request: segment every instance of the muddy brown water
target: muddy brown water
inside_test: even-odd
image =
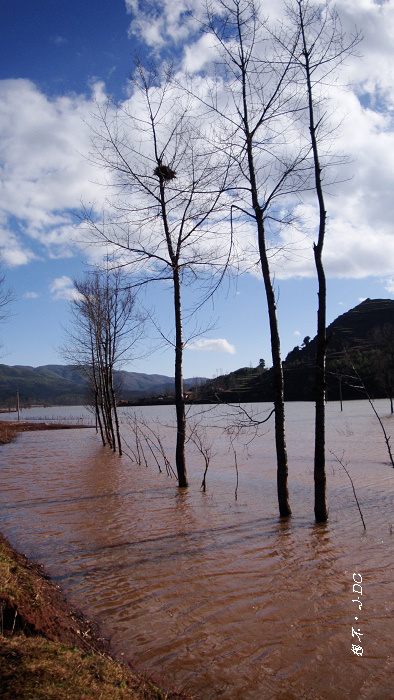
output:
[[[0,529],[16,547],[44,566],[74,604],[100,623],[103,634],[110,637],[115,652],[162,683],[184,688],[200,699],[226,698],[232,700],[374,698],[394,698],[390,661],[392,630],[392,471],[379,426],[367,402],[345,402],[342,414],[337,404],[327,405],[327,464],[329,523],[317,527],[313,521],[313,405],[295,402],[287,405],[287,432],[289,451],[289,481],[293,518],[281,523],[277,515],[272,423],[262,426],[256,439],[244,434],[229,441],[216,426],[224,420],[217,407],[201,418],[206,441],[212,441],[206,493],[200,491],[204,463],[200,454],[189,445],[190,489],[179,492],[174,481],[155,467],[139,467],[126,457],[118,458],[102,448],[93,430],[26,433],[18,436],[17,441],[0,449]],[[170,448],[172,407],[140,409],[151,426],[159,416],[163,441]],[[343,461],[353,479],[367,528],[364,532],[349,479],[335,457]],[[388,414],[388,401],[375,403],[394,439],[394,418]],[[123,418],[125,438],[131,446],[132,438],[125,411]],[[238,468],[238,489],[235,501],[236,478],[234,449]],[[63,410],[79,417],[81,408]],[[24,421],[33,416],[24,411]]]

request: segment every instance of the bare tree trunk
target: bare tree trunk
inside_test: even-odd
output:
[[[309,128],[314,162],[315,184],[319,208],[319,227],[318,242],[314,246],[314,256],[318,279],[317,349],[316,356],[315,441],[314,468],[315,496],[315,517],[317,522],[325,522],[328,518],[328,513],[326,499],[325,441],[325,411],[326,389],[326,354],[327,350],[326,331],[326,281],[322,258],[326,224],[326,214],[322,184],[321,170],[317,140],[317,128],[315,122],[310,60],[311,49],[307,44],[304,21],[304,9],[300,0],[298,4],[299,8],[299,17],[303,48],[304,65],[307,87],[309,122]]]
[[[288,487],[288,462],[285,431],[284,383],[280,346],[275,297],[269,269],[264,237],[264,233],[260,234],[260,229],[264,227],[262,221],[258,223],[259,233],[259,247],[261,263],[266,293],[270,327],[272,359],[273,363],[274,385],[275,427],[275,438],[277,461],[277,487],[279,511],[281,517],[287,517],[291,515]]]
[[[186,433],[186,421],[183,382],[183,339],[182,316],[181,285],[179,263],[179,240],[175,251],[170,231],[165,192],[165,175],[163,171],[162,162],[157,150],[155,129],[154,131],[155,151],[157,166],[157,173],[159,180],[161,213],[167,247],[168,253],[171,261],[174,297],[175,331],[175,401],[177,432],[175,457],[178,480],[178,487],[183,488],[188,486],[185,451]]]
[[[113,451],[116,452],[116,442],[114,425],[113,416],[113,404],[111,398],[111,385],[110,378],[108,375],[108,369],[106,372],[106,401],[108,420],[111,436],[111,446]]]
[[[185,406],[183,384],[183,336],[182,323],[181,296],[179,270],[176,266],[173,273],[174,287],[174,303],[175,315],[176,337],[175,341],[176,345],[175,350],[175,400],[177,424],[176,457],[176,465],[178,477],[178,483],[179,487],[188,487],[185,453],[186,427]]]
[[[99,406],[98,394],[98,390],[96,387],[95,392],[95,405],[96,419],[96,423],[99,427],[101,437],[103,445],[104,446],[106,445],[106,441],[103,428]]]
[[[319,301],[318,306],[317,344],[316,359],[316,370],[315,429],[314,477],[315,485],[315,518],[317,522],[325,522],[328,518],[328,513],[326,499],[325,441],[325,413],[326,391],[326,352],[327,348],[326,337],[326,291],[325,276],[321,258],[321,251],[318,246],[314,247],[315,260],[318,276],[319,288],[318,297]]]
[[[281,517],[287,517],[291,515],[288,487],[288,462],[285,431],[284,378],[281,357],[279,332],[277,318],[275,296],[270,273],[265,239],[264,216],[258,200],[258,196],[254,162],[252,150],[252,140],[249,135],[248,142],[248,160],[252,199],[252,204],[255,215],[258,232],[258,241],[261,265],[266,294],[270,327],[271,347],[273,365],[274,383],[275,429],[275,438],[277,461],[277,487],[279,511]],[[246,119],[244,119],[245,127],[248,130],[247,119],[247,109],[245,104]]]
[[[116,398],[113,382],[113,373],[111,368],[111,377],[110,379],[112,404],[115,421],[116,437],[117,438],[118,452],[119,456],[121,456],[123,452],[122,449],[122,444],[121,440],[119,420],[118,416]]]
[[[108,443],[112,450],[116,449],[115,444],[115,436],[113,426],[112,414],[109,387],[109,383],[107,373],[107,369],[105,365],[105,358],[102,357],[101,362],[102,362],[101,371],[103,414],[105,424]]]
[[[240,128],[245,140],[245,149],[247,156],[247,174],[252,206],[256,223],[261,266],[266,294],[270,327],[271,347],[274,377],[275,438],[277,461],[277,487],[279,511],[281,517],[291,516],[288,487],[288,461],[286,444],[285,425],[284,385],[275,297],[267,254],[265,230],[265,212],[260,203],[254,155],[255,148],[254,137],[259,140],[258,131],[268,117],[269,110],[280,92],[280,85],[286,74],[286,67],[267,103],[262,105],[259,117],[253,128],[250,121],[250,107],[253,114],[253,103],[247,95],[253,80],[255,65],[249,65],[251,58],[251,48],[244,43],[246,37],[255,35],[257,24],[257,12],[253,3],[243,5],[236,1],[231,7],[223,4],[229,13],[229,23],[234,22],[234,28],[237,33],[238,47],[231,56],[231,62],[238,67],[240,84],[242,89],[242,106],[237,109],[240,120]],[[265,208],[269,208],[270,196],[265,203]],[[218,38],[218,35],[211,22],[211,29]],[[260,99],[265,90],[258,93]],[[283,173],[279,180],[283,182],[284,178]],[[279,181],[276,187],[280,189]],[[223,40],[219,38],[223,47]]]
[[[93,340],[94,339],[90,338],[91,360],[91,370],[92,374],[91,379],[93,385],[94,391],[95,408],[96,418],[96,427],[99,426],[100,433],[103,445],[106,446],[106,440],[103,427],[100,410],[99,393],[99,382],[97,376],[97,370],[95,360],[93,344]]]

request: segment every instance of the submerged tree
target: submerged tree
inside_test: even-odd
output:
[[[327,117],[323,104],[328,84],[333,81],[333,74],[360,41],[359,34],[346,42],[337,13],[328,2],[315,4],[305,0],[295,0],[288,8],[291,25],[286,39],[279,39],[279,44],[293,54],[294,64],[300,71],[300,90],[303,84],[306,95],[306,120],[313,158],[314,188],[318,202],[319,220],[318,238],[313,247],[318,284],[317,340],[315,393],[316,397],[314,473],[315,489],[315,517],[317,522],[325,522],[328,517],[326,496],[325,447],[326,359],[327,349],[329,340],[326,336],[326,279],[322,256],[326,232],[326,218],[324,169],[333,164],[328,154],[327,139]],[[298,42],[294,45],[294,36],[298,37]]]
[[[220,228],[219,205],[228,180],[227,158],[204,145],[200,137],[201,121],[198,115],[192,115],[190,101],[173,84],[171,70],[145,69],[137,62],[137,69],[131,80],[133,91],[130,99],[120,105],[109,102],[97,106],[97,121],[93,138],[93,161],[110,173],[113,195],[101,221],[90,217],[89,229],[93,234],[93,241],[110,247],[116,259],[116,264],[127,268],[134,280],[131,284],[136,287],[150,283],[172,284],[175,337],[166,339],[173,345],[175,353],[175,400],[177,433],[175,458],[179,487],[188,486],[185,452],[186,432],[185,401],[183,383],[183,353],[185,345],[183,326],[182,291],[185,285],[199,283],[194,310],[214,291],[214,271],[221,277],[228,261],[231,246],[223,241],[224,232]]]
[[[252,0],[222,0],[209,8],[206,30],[214,38],[220,57],[215,66],[218,87],[212,100],[210,95],[202,97],[221,122],[224,135],[218,147],[225,148],[228,143],[232,143],[232,164],[237,173],[237,199],[232,206],[232,218],[241,217],[245,227],[253,226],[257,233],[259,262],[264,282],[268,310],[274,382],[275,434],[277,461],[277,487],[280,516],[285,517],[291,514],[288,490],[288,461],[285,430],[284,384],[274,284],[270,264],[272,233],[291,222],[291,209],[284,210],[283,197],[290,196],[303,186],[305,176],[303,165],[305,154],[299,148],[289,115],[297,106],[293,88],[294,68],[291,55],[286,61],[277,60],[276,49],[266,22],[260,19],[259,9]]]
[[[74,323],[74,328],[70,335],[72,349],[66,353],[75,364],[76,358],[79,366],[88,374],[95,409],[95,413],[103,444],[107,444],[121,455],[122,449],[114,374],[115,370],[120,368],[122,363],[130,358],[131,349],[141,335],[142,317],[136,310],[135,294],[125,287],[125,282],[120,272],[97,269],[93,272],[88,273],[83,280],[75,282],[76,295],[72,303],[72,316]]]

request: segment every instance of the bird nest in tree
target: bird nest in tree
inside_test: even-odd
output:
[[[170,168],[171,167],[164,165],[160,164],[154,169],[154,174],[165,181],[169,181],[175,178],[176,176],[176,172]]]

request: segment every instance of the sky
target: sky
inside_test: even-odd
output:
[[[110,94],[121,105],[131,104],[130,74],[134,69],[136,52],[143,63],[173,58],[179,77],[186,69],[195,77],[207,67],[211,54],[207,40],[195,31],[202,14],[202,0],[168,0],[145,2],[137,0],[35,0],[2,0],[0,7],[0,37],[3,55],[0,65],[0,250],[6,283],[15,293],[8,321],[1,324],[2,364],[35,366],[66,363],[60,349],[67,343],[70,303],[75,292],[72,280],[80,278],[94,256],[80,237],[80,207],[93,202],[105,207],[105,175],[89,160],[96,101],[101,102]],[[355,26],[364,34],[357,56],[350,57],[340,71],[340,81],[328,88],[335,121],[340,125],[335,135],[335,149],[348,157],[327,197],[328,227],[324,255],[327,277],[327,324],[367,298],[394,298],[394,74],[393,70],[394,0],[339,0],[336,4],[344,29],[351,32]],[[200,337],[189,340],[184,353],[184,375],[210,377],[246,366],[256,366],[262,357],[270,367],[270,341],[263,283],[256,267],[225,279],[217,294],[199,312]],[[301,220],[308,223],[296,251],[284,231],[280,243],[289,245],[289,253],[273,262],[273,268],[283,357],[306,336],[316,335],[317,285],[313,262],[313,242],[316,238],[316,205],[311,197],[303,200]],[[135,356],[123,368],[132,371],[173,375],[173,348],[161,342],[162,323],[170,327],[172,315],[171,287],[158,282],[145,290],[140,302],[155,318]],[[262,0],[263,13],[280,20],[284,5],[276,0]],[[192,303],[191,292],[186,290],[185,303]]]

